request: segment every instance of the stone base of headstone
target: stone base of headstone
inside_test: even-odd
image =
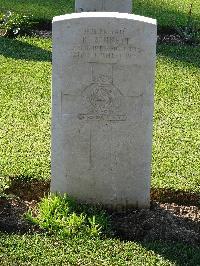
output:
[[[156,20],[134,15],[115,13],[98,13],[80,13],[55,17],[53,21],[53,64],[52,97],[52,177],[51,192],[67,193],[80,201],[95,204],[101,204],[114,208],[126,208],[131,207],[148,208],[150,204],[150,186],[151,164],[154,84],[157,30]]]

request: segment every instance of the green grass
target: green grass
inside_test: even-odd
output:
[[[134,0],[133,3],[133,10],[135,10],[133,13],[149,17],[156,18],[158,22],[158,26],[161,27],[165,27],[174,28],[178,27],[187,25],[188,15],[190,8],[191,3],[193,3],[192,13],[192,17],[198,26],[200,26],[200,7],[199,9],[200,4],[199,0]]]
[[[51,70],[51,41],[47,39],[31,38],[6,39],[0,38],[0,71],[1,75],[0,92],[0,176],[11,176],[30,180],[34,178],[39,179],[50,179],[50,128]],[[199,150],[200,140],[200,114],[199,110],[200,94],[200,64],[199,60],[200,52],[199,47],[186,46],[158,45],[158,51],[155,96],[153,161],[152,187],[164,187],[195,192],[200,192],[200,154]],[[200,248],[177,243],[168,243],[124,242],[117,239],[101,238],[89,238],[84,236],[62,239],[55,235],[42,234],[24,235],[0,233],[0,265],[102,265],[175,265],[180,266],[184,265],[195,266],[200,265]],[[41,210],[45,209],[46,204]]]
[[[37,208],[35,208],[34,212],[29,210],[25,215],[28,220],[33,223],[39,226],[40,228],[48,230],[49,232],[56,233],[62,237],[84,236],[89,237],[98,237],[105,233],[109,233],[109,218],[104,211],[96,207],[90,207],[85,204],[78,204],[76,200],[66,195],[62,197],[59,195],[49,195],[44,198],[37,204]],[[35,216],[35,212],[37,213]]]
[[[189,190],[195,192],[200,192],[200,122],[200,112],[199,108],[200,98],[200,60],[200,51],[199,47],[160,45],[158,48],[157,73],[156,78],[155,101],[154,126],[153,164],[153,174],[152,185],[155,187],[164,187],[183,190]]]
[[[35,18],[37,20],[51,20],[55,16],[73,12],[74,10],[74,0],[60,0],[56,1],[52,0],[7,0],[1,0],[1,5],[0,9],[6,10],[10,10],[26,14],[32,14]]]
[[[0,71],[1,75],[0,96],[1,99],[0,104],[0,155],[0,175],[35,177],[40,178],[49,178],[50,168],[50,106],[51,98],[50,94],[51,86],[51,55],[49,51],[51,50],[51,44],[50,40],[30,39],[22,39],[18,40],[0,39]]]
[[[114,265],[121,266],[127,265],[150,266],[181,266],[185,265],[190,266],[200,266],[200,248],[178,244],[147,243],[122,242],[116,239],[92,239],[76,238],[64,240],[54,236],[49,236],[45,234],[24,235],[22,236],[14,234],[12,235],[7,235],[3,233],[0,233],[0,262],[2,266],[9,265],[15,266],[29,265],[33,266],[52,265],[86,265],[90,266],[101,265],[110,266]]]
[[[0,104],[0,176],[19,176],[41,178],[49,178],[50,174],[50,130],[51,78],[51,44],[50,40],[34,39],[21,39],[16,40],[6,39],[0,39],[0,71],[1,75],[0,96],[1,99]]]
[[[133,13],[150,17],[157,18],[159,26],[175,28],[177,26],[182,26],[186,25],[190,4],[193,3],[193,9],[192,13],[193,19],[197,21],[200,20],[200,13],[199,4],[200,6],[199,0],[133,0]],[[1,9],[7,10],[11,10],[24,13],[32,14],[36,20],[51,20],[53,16],[59,15],[67,13],[72,13],[74,9],[74,0],[59,0],[57,1],[51,0],[1,0]]]
[[[51,99],[51,41],[47,39],[31,38],[19,38],[15,40],[0,38],[0,71],[1,75],[0,94],[0,176],[9,176],[30,179],[50,179],[50,122],[51,115],[50,111]],[[200,153],[199,149],[200,141],[200,114],[199,110],[200,94],[200,76],[200,51],[198,47],[186,46],[158,45],[157,72],[155,95],[153,158],[152,187],[169,188],[188,191],[200,192]]]

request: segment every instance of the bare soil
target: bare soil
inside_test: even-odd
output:
[[[111,219],[112,227],[116,236],[124,240],[147,241],[152,241],[159,240],[164,241],[181,242],[194,245],[200,245],[200,194],[190,193],[182,191],[177,191],[161,189],[152,189],[151,194],[151,206],[149,210],[144,209],[140,210],[133,209],[122,212],[109,212]],[[33,209],[37,203],[43,196],[49,192],[49,182],[38,181],[32,182],[24,182],[14,181],[6,193],[12,196],[0,198],[0,231],[11,233],[40,232],[41,230],[28,222],[23,218],[23,214],[30,208]]]
[[[200,245],[200,209],[196,206],[188,206],[178,205],[174,203],[166,203],[152,202],[150,210],[133,210],[128,213],[115,213],[112,215],[113,227],[115,230],[117,236],[124,240],[156,241],[154,240],[171,241],[182,242],[188,244]]]

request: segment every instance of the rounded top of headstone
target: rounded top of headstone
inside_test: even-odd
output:
[[[84,18],[86,19],[93,18],[114,18],[131,20],[141,22],[150,24],[155,25],[157,25],[157,21],[158,20],[147,17],[132,14],[113,12],[84,12],[80,13],[77,13],[67,14],[59,16],[55,16],[53,19],[53,23],[56,22],[68,20]]]

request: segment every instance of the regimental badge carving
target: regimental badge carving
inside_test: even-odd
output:
[[[86,104],[88,112],[83,114],[81,113],[78,115],[79,119],[96,120],[100,120],[100,119],[104,120],[115,121],[122,121],[126,120],[126,114],[121,110],[124,110],[123,105],[123,95],[120,90],[113,84],[113,65],[109,64],[98,64],[94,63],[96,64],[92,64],[92,80],[91,84],[86,87],[82,92],[82,96],[84,100],[84,104]]]

